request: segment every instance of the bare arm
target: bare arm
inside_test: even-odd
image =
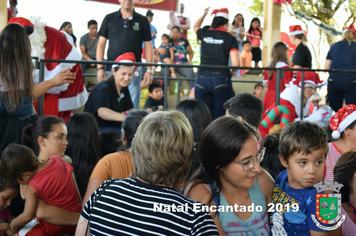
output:
[[[42,95],[51,89],[57,86],[59,86],[66,83],[73,83],[76,78],[76,74],[69,71],[73,68],[67,68],[58,73],[56,76],[49,80],[44,81],[40,83],[34,85],[34,95],[36,98]]]
[[[196,22],[193,27],[194,32],[197,34],[197,32],[201,27],[202,23],[208,12],[210,7],[206,8],[205,7],[204,13]]]
[[[77,226],[75,234],[75,236],[80,236],[84,235],[88,226],[88,221],[86,220],[81,216],[80,216]],[[89,226],[86,236],[90,236],[91,235],[90,228]]]
[[[188,53],[189,57],[189,59],[187,63],[190,64],[192,64],[192,60],[193,60],[194,53],[191,47],[191,45],[188,45],[188,47],[186,49]]]
[[[169,50],[170,50],[170,58],[173,64],[174,62],[174,50],[172,46]]]
[[[110,109],[105,107],[102,107],[98,109],[98,116],[103,119],[105,120],[112,121],[122,121],[127,117],[123,114],[118,112],[116,112]]]
[[[80,216],[80,213],[67,210],[53,205],[49,205],[41,199],[38,199],[37,203],[38,205],[36,211],[36,216],[37,218],[49,223],[57,225],[76,225]]]
[[[190,20],[187,16],[186,18],[186,24],[184,25],[180,25],[180,28],[183,30],[189,30],[191,26]]]
[[[82,207],[84,208],[85,205],[90,197],[92,193],[94,193],[97,189],[104,181],[97,179],[90,179],[88,183],[87,189],[82,202]]]
[[[99,36],[98,45],[97,43],[96,57],[97,61],[103,61],[104,59],[104,52],[107,40],[108,39],[102,36]],[[99,82],[105,79],[106,75],[105,70],[101,69],[97,71],[98,82]],[[100,68],[104,66],[101,64],[97,64],[97,68]]]
[[[86,47],[84,46],[80,46],[80,48],[83,58],[89,61],[93,61],[92,60],[88,55],[86,52]]]
[[[230,53],[231,65],[234,66],[239,66],[240,64],[238,55],[238,51],[236,50],[232,50],[234,51],[230,51],[229,55]],[[233,75],[236,73],[237,69],[233,69],[231,72],[232,76]]]
[[[330,59],[326,59],[324,66],[324,69],[327,69],[325,70],[330,69],[331,63],[332,61]]]
[[[258,174],[257,179],[258,182],[262,192],[264,194],[266,201],[267,204],[272,202],[272,195],[275,184],[274,180],[273,179],[269,173],[262,168],[260,169],[262,169],[261,173]]]
[[[17,218],[13,219],[10,225],[13,232],[17,232],[19,228],[30,222],[35,215],[36,210],[37,206],[37,199],[35,190],[32,186],[28,185],[26,189],[26,201],[23,213],[21,213]]]
[[[187,192],[186,190],[183,194],[190,198],[197,200],[199,202],[209,205],[209,201],[211,196],[210,190],[211,192],[209,185],[199,184],[195,186],[191,190],[188,196],[186,193]],[[223,230],[220,222],[216,212],[210,212],[211,215],[219,231],[219,235],[221,236],[225,236],[225,234]],[[215,202],[213,200],[212,206],[216,206]]]
[[[152,63],[153,61],[153,49],[152,42],[150,41],[144,41],[144,45],[146,57],[146,62],[148,63]],[[150,85],[152,83],[153,79],[153,74],[147,70],[151,70],[152,70],[152,68],[151,66],[147,66],[147,69],[146,73],[144,75],[143,79],[141,83],[141,89],[146,87]]]

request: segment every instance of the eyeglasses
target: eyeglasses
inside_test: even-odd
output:
[[[266,148],[264,147],[257,152],[256,156],[250,159],[243,161],[238,161],[234,160],[234,162],[239,163],[243,165],[243,169],[245,172],[251,169],[254,165],[255,159],[257,162],[259,166],[261,164],[259,163],[263,160]]]
[[[130,27],[129,26],[129,20],[128,19],[124,19],[123,27],[126,28]]]

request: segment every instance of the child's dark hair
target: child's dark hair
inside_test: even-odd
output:
[[[256,17],[252,19],[250,24],[249,31],[248,29],[249,34],[253,35],[252,34],[252,31],[255,30],[252,26],[252,24],[254,21],[258,21],[260,26],[261,24],[259,18]],[[259,31],[261,35],[261,36],[260,36],[262,40],[262,34],[262,33],[260,29],[258,28],[257,27],[257,31]]]
[[[299,121],[290,123],[285,127],[281,130],[279,149],[280,154],[286,161],[288,164],[289,157],[295,153],[302,153],[308,155],[312,153],[312,151],[322,149],[326,158],[329,148],[328,145],[327,133],[323,128],[316,124],[312,122],[306,121]]]
[[[89,28],[91,25],[98,25],[97,21],[93,20],[89,20],[91,21],[88,21],[87,25],[88,25]]]
[[[260,99],[253,95],[249,93],[241,93],[231,98],[227,101],[224,104],[224,109],[228,111],[230,115],[236,117],[241,116],[246,122],[255,127],[258,128],[261,121],[263,109],[263,105]]]
[[[280,131],[277,132],[266,136],[261,142],[261,147],[262,147],[266,148],[265,155],[263,160],[260,165],[266,169],[271,175],[275,180],[277,177],[285,168],[281,163],[279,157],[279,141]]]
[[[162,34],[161,38],[166,38],[170,44],[172,41],[172,40],[168,34]]]
[[[57,124],[64,124],[64,121],[56,116],[47,115],[45,116],[39,117],[34,124],[30,124],[25,127],[22,133],[21,139],[21,143],[26,146],[32,149],[37,157],[38,154],[39,156],[39,145],[37,139],[41,136],[45,138],[48,138],[49,133],[53,132],[54,130],[54,126]]]
[[[149,87],[148,91],[149,89],[149,93],[151,93],[155,90],[154,89],[158,88],[162,88],[161,84],[160,84],[157,82],[153,82]]]
[[[100,143],[100,148],[103,156],[108,155],[106,154],[114,153],[118,151],[124,150],[124,148],[122,146],[121,136],[119,132],[112,130],[107,130],[100,133],[99,141]]]
[[[23,145],[12,143],[6,147],[1,156],[0,173],[5,174],[6,178],[10,178],[13,180],[19,179],[20,181],[22,178],[22,174],[26,172],[30,172],[35,171],[38,167],[39,163],[38,159],[34,153],[31,149]]]
[[[17,191],[19,191],[19,186],[18,182],[12,179],[6,178],[0,175],[0,192],[2,192],[9,189],[13,189]]]
[[[149,113],[148,111],[144,110],[135,110],[137,111],[130,112],[126,118],[123,123],[123,129],[125,132],[125,136],[127,141],[126,148],[131,148],[133,139],[136,133],[138,127],[141,123],[144,117],[148,115]]]
[[[264,87],[262,83],[256,83],[254,87],[254,89],[256,89],[260,87],[262,87],[263,90],[264,88]]]
[[[334,181],[344,185],[343,186],[340,191],[342,198],[342,203],[350,201],[349,200],[349,196],[352,191],[353,178],[354,174],[356,171],[356,152],[352,151],[349,151],[340,156],[334,168]]]
[[[252,43],[248,40],[244,40],[246,41],[243,41],[242,46],[244,46],[246,44],[250,44]]]

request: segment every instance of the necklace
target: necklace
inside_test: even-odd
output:
[[[38,156],[38,160],[42,163],[46,163],[46,160],[45,160]]]

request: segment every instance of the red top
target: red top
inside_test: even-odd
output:
[[[185,39],[187,39],[187,30],[181,30],[181,37]],[[186,22],[186,17],[182,17],[180,20],[180,25],[186,25],[187,21]]]
[[[81,205],[79,201],[77,189],[74,180],[72,176],[73,167],[68,164],[62,160],[59,156],[53,156],[48,159],[52,162],[44,169],[34,175],[29,184],[31,186],[35,189],[37,198],[40,198],[50,205],[54,205],[71,211],[77,212],[81,212]]]

